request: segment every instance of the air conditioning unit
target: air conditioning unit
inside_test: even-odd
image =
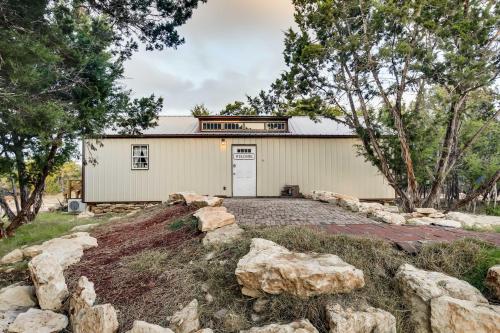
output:
[[[71,213],[80,213],[86,211],[86,203],[83,203],[81,199],[68,199],[68,212]]]

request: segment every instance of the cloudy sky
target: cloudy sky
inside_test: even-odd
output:
[[[285,67],[282,56],[284,31],[293,25],[293,8],[290,0],[209,0],[195,11],[193,17],[179,31],[187,41],[177,49],[171,49],[159,52],[141,51],[137,53],[125,64],[125,85],[134,91],[136,96],[144,96],[154,93],[165,98],[163,114],[170,115],[189,114],[189,110],[196,104],[203,103],[212,111],[220,111],[226,104],[235,100],[244,100],[246,94],[253,95],[261,89],[267,89]]]

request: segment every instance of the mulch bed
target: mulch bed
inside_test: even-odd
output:
[[[185,243],[201,237],[201,233],[191,228],[183,228],[173,231],[167,225],[176,220],[190,215],[195,209],[181,205],[177,205],[172,207],[160,206],[145,216],[139,216],[125,222],[116,222],[101,228],[96,229],[91,235],[97,239],[99,246],[95,248],[87,250],[79,263],[72,266],[65,271],[69,289],[73,290],[79,277],[85,276],[93,282],[98,299],[96,303],[110,303],[122,312],[127,311],[134,300],[141,299],[162,280],[162,275],[145,272],[139,272],[131,271],[125,267],[124,259],[147,250],[171,250],[176,249]],[[122,327],[129,327],[131,323],[126,317],[128,313],[120,313],[119,318]]]

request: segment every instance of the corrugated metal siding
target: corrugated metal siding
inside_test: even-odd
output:
[[[299,185],[302,193],[317,189],[328,190],[356,196],[362,198],[394,198],[394,192],[377,170],[356,153],[357,139],[319,138],[227,138],[225,146],[221,145],[221,138],[138,138],[136,139],[102,139],[103,147],[92,153],[99,163],[95,166],[89,165],[85,166],[85,201],[91,202],[134,201],[165,201],[170,193],[180,191],[192,191],[203,194],[232,196],[232,186],[231,145],[242,144],[257,145],[257,196],[279,196],[283,185]],[[131,144],[149,144],[150,166],[149,170],[131,170]]]

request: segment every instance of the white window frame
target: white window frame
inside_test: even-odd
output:
[[[149,145],[147,144],[132,144],[131,147],[131,169],[134,170],[149,170],[150,161],[149,154]],[[146,148],[146,155],[144,156],[137,155],[139,156],[134,155],[134,148],[141,148],[140,152],[142,152],[142,149]],[[146,166],[136,166],[141,162],[136,162],[135,160],[141,158],[145,158],[146,162],[145,161]]]

